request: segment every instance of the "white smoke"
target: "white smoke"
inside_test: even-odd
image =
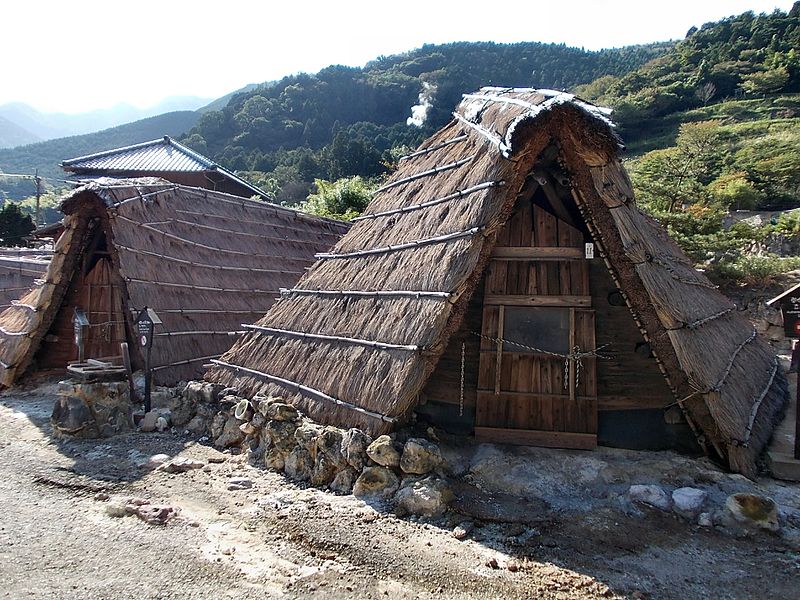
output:
[[[407,125],[413,125],[418,127],[422,127],[426,120],[428,111],[432,106],[431,100],[436,90],[435,86],[427,82],[422,82],[422,90],[418,97],[418,104],[411,107],[411,117],[407,118]]]

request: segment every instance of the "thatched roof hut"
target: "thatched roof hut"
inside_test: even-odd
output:
[[[120,342],[134,340],[133,317],[144,305],[154,309],[164,323],[157,328],[152,354],[155,382],[170,383],[202,374],[202,363],[228,349],[243,322],[250,322],[272,305],[281,287],[292,286],[313,261],[314,253],[328,249],[346,230],[348,225],[271,204],[202,189],[180,186],[157,179],[137,179],[88,184],[68,194],[62,202],[65,232],[58,241],[43,284],[0,313],[0,386],[10,386],[32,363],[41,368],[63,368],[76,357],[72,319],[75,307],[84,310],[90,322],[86,358],[107,359],[120,355]],[[141,366],[141,356],[133,355],[134,366]],[[139,345],[129,344],[135,353]]]
[[[451,122],[409,156],[333,250],[316,255],[319,260],[207,374],[208,378],[246,391],[282,395],[319,421],[384,433],[409,418],[415,408],[442,425],[459,425],[484,440],[563,447],[591,448],[597,442],[630,447],[674,447],[674,424],[692,431],[698,443],[735,469],[750,475],[786,402],[786,381],[773,352],[735,308],[684,255],[659,224],[637,209],[629,180],[618,159],[620,144],[604,111],[569,95],[545,90],[486,88],[464,97]]]
[[[45,249],[17,248],[0,248],[0,310],[7,308],[33,287],[37,279],[41,278],[46,271],[52,252]]]

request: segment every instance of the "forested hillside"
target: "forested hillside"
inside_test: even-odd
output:
[[[159,138],[165,135],[177,137],[191,128],[198,121],[199,113],[192,111],[178,111],[164,114],[90,134],[62,138],[14,148],[0,149],[0,200],[5,196],[14,200],[20,199],[34,193],[31,181],[12,179],[4,179],[1,173],[12,173],[32,175],[36,169],[47,180],[48,188],[66,175],[58,166],[62,160]]]
[[[691,30],[673,49],[639,69],[620,77],[604,76],[575,90],[582,96],[615,109],[614,117],[628,145],[627,169],[631,174],[639,204],[661,221],[695,261],[721,284],[734,282],[765,283],[775,274],[800,267],[800,211],[794,211],[800,204],[800,2],[787,13],[777,11],[769,15],[756,15],[750,12]],[[748,221],[738,210],[763,211]]]
[[[648,133],[656,120],[677,112],[708,105],[732,98],[760,98],[775,94],[800,92],[800,3],[796,3],[788,13],[777,10],[768,15],[749,12],[717,22],[690,29],[685,39],[677,43],[674,48],[640,68],[621,76],[605,75],[587,85],[579,86],[575,91],[585,98],[615,108],[614,118],[628,138],[637,138]]]
[[[224,109],[204,114],[184,142],[232,169],[244,171],[257,183],[275,191],[280,200],[295,201],[305,198],[315,178],[332,179],[356,175],[370,177],[383,173],[395,154],[413,146],[447,122],[462,93],[490,84],[558,88],[569,88],[607,74],[620,76],[663,53],[672,44],[658,44],[592,52],[560,45],[533,43],[505,44],[483,43],[456,43],[444,45],[427,45],[406,54],[379,58],[362,68],[331,66],[314,75],[294,75],[234,96]]]

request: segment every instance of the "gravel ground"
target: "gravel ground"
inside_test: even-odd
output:
[[[0,507],[0,596],[7,598],[313,598],[681,598],[795,598],[800,588],[800,555],[785,539],[769,535],[735,538],[687,524],[670,515],[651,512],[637,518],[600,506],[578,514],[549,509],[530,499],[537,512],[535,523],[479,523],[464,541],[456,539],[451,532],[465,517],[452,513],[432,523],[398,518],[379,505],[296,485],[280,475],[249,466],[243,457],[219,452],[180,435],[135,433],[94,441],[60,441],[52,439],[49,421],[55,386],[45,384],[0,395]],[[131,500],[178,509],[179,515],[163,525],[151,525],[133,515],[123,516]],[[175,474],[151,470],[143,464],[155,453],[192,458],[206,464],[203,468]],[[253,483],[251,488],[230,490],[231,477],[245,477]]]

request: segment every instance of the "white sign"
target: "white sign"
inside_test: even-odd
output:
[[[585,243],[585,258],[588,259],[593,259],[594,257],[594,244],[590,242],[591,243]]]

